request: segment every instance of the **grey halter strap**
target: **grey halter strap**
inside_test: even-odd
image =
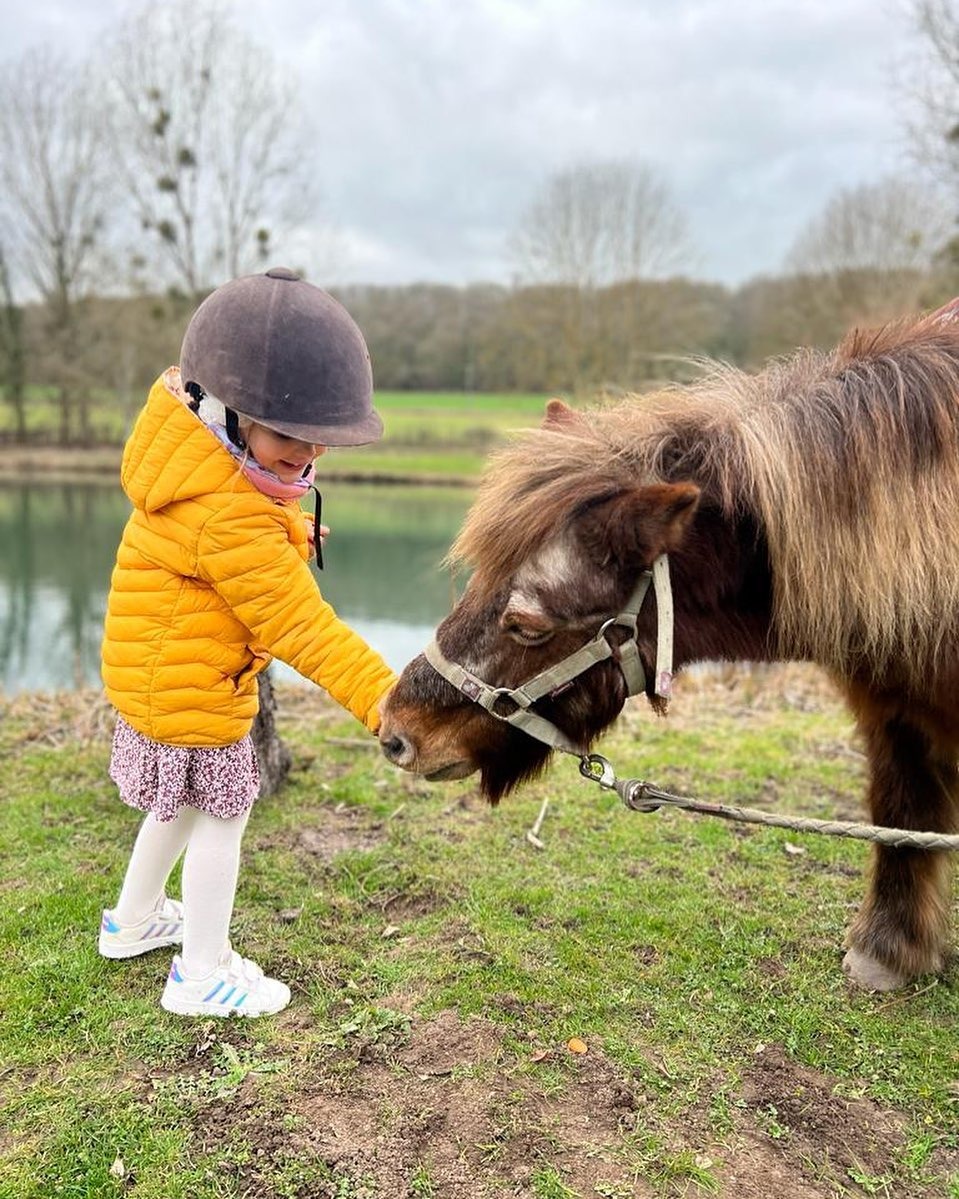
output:
[[[539,699],[557,693],[596,663],[615,657],[625,679],[628,695],[632,696],[646,691],[646,681],[636,639],[638,616],[652,581],[657,607],[657,642],[654,693],[663,698],[669,698],[672,679],[673,607],[667,555],[661,554],[653,563],[651,569],[643,571],[625,608],[616,616],[604,622],[593,638],[565,658],[515,688],[493,687],[460,665],[446,659],[435,639],[423,650],[425,658],[441,676],[469,699],[483,707],[495,717],[513,725],[555,749],[582,757],[585,751],[572,743],[556,725],[531,709]],[[628,638],[618,647],[610,643],[606,632],[615,626],[629,630]]]

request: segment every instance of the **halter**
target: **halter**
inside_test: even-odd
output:
[[[536,739],[556,749],[585,758],[585,751],[571,742],[555,724],[531,709],[540,698],[557,695],[593,665],[613,657],[621,669],[629,697],[646,691],[646,679],[636,640],[638,616],[652,581],[657,609],[657,643],[654,694],[666,699],[670,695],[672,678],[673,606],[667,555],[660,554],[649,569],[643,571],[624,609],[617,615],[604,622],[593,638],[563,659],[515,688],[494,687],[443,655],[435,638],[423,651],[426,660],[442,677],[470,700],[480,705],[496,718],[516,726]],[[629,635],[621,645],[613,645],[606,634],[614,627],[627,628]]]

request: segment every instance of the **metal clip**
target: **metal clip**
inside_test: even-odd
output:
[[[609,789],[615,788],[616,777],[611,763],[604,756],[597,754],[589,754],[581,756],[579,769],[582,776],[597,783],[602,787]]]
[[[630,810],[642,813],[650,813],[658,810],[662,804],[643,801],[650,786],[646,781],[638,779],[630,779],[622,783],[616,788],[621,797],[624,804]]]

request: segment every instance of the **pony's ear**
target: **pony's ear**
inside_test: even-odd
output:
[[[676,550],[682,542],[695,513],[700,495],[700,489],[691,483],[663,483],[634,488],[620,493],[594,506],[585,513],[579,527],[580,536],[594,558],[604,566],[611,562],[637,569],[648,567],[659,554]]]
[[[557,398],[552,398],[547,402],[545,415],[542,424],[543,429],[567,429],[583,423],[583,417],[561,399]]]

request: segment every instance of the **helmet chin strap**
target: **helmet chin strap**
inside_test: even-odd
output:
[[[240,449],[246,449],[246,444],[240,432],[238,414],[231,408],[225,406],[225,426],[228,438]]]
[[[423,650],[425,658],[442,677],[469,699],[483,707],[493,716],[517,727],[550,747],[584,758],[586,751],[572,742],[554,723],[531,709],[537,700],[558,694],[596,663],[613,657],[622,672],[629,697],[646,691],[646,678],[636,639],[638,616],[652,582],[657,608],[657,644],[653,694],[665,700],[672,694],[673,606],[667,555],[661,554],[648,570],[643,571],[624,609],[616,616],[604,622],[594,637],[570,655],[515,688],[493,687],[462,666],[446,659],[435,639]],[[613,627],[626,628],[629,635],[621,645],[612,644],[606,634]]]
[[[183,385],[183,389],[190,397],[189,407],[196,415],[201,415],[201,406],[205,400],[209,400],[222,409],[223,415],[223,422],[229,440],[240,450],[246,449],[246,444],[240,432],[238,414],[232,409],[224,405],[206,392],[200,384],[193,380],[188,380]]]

